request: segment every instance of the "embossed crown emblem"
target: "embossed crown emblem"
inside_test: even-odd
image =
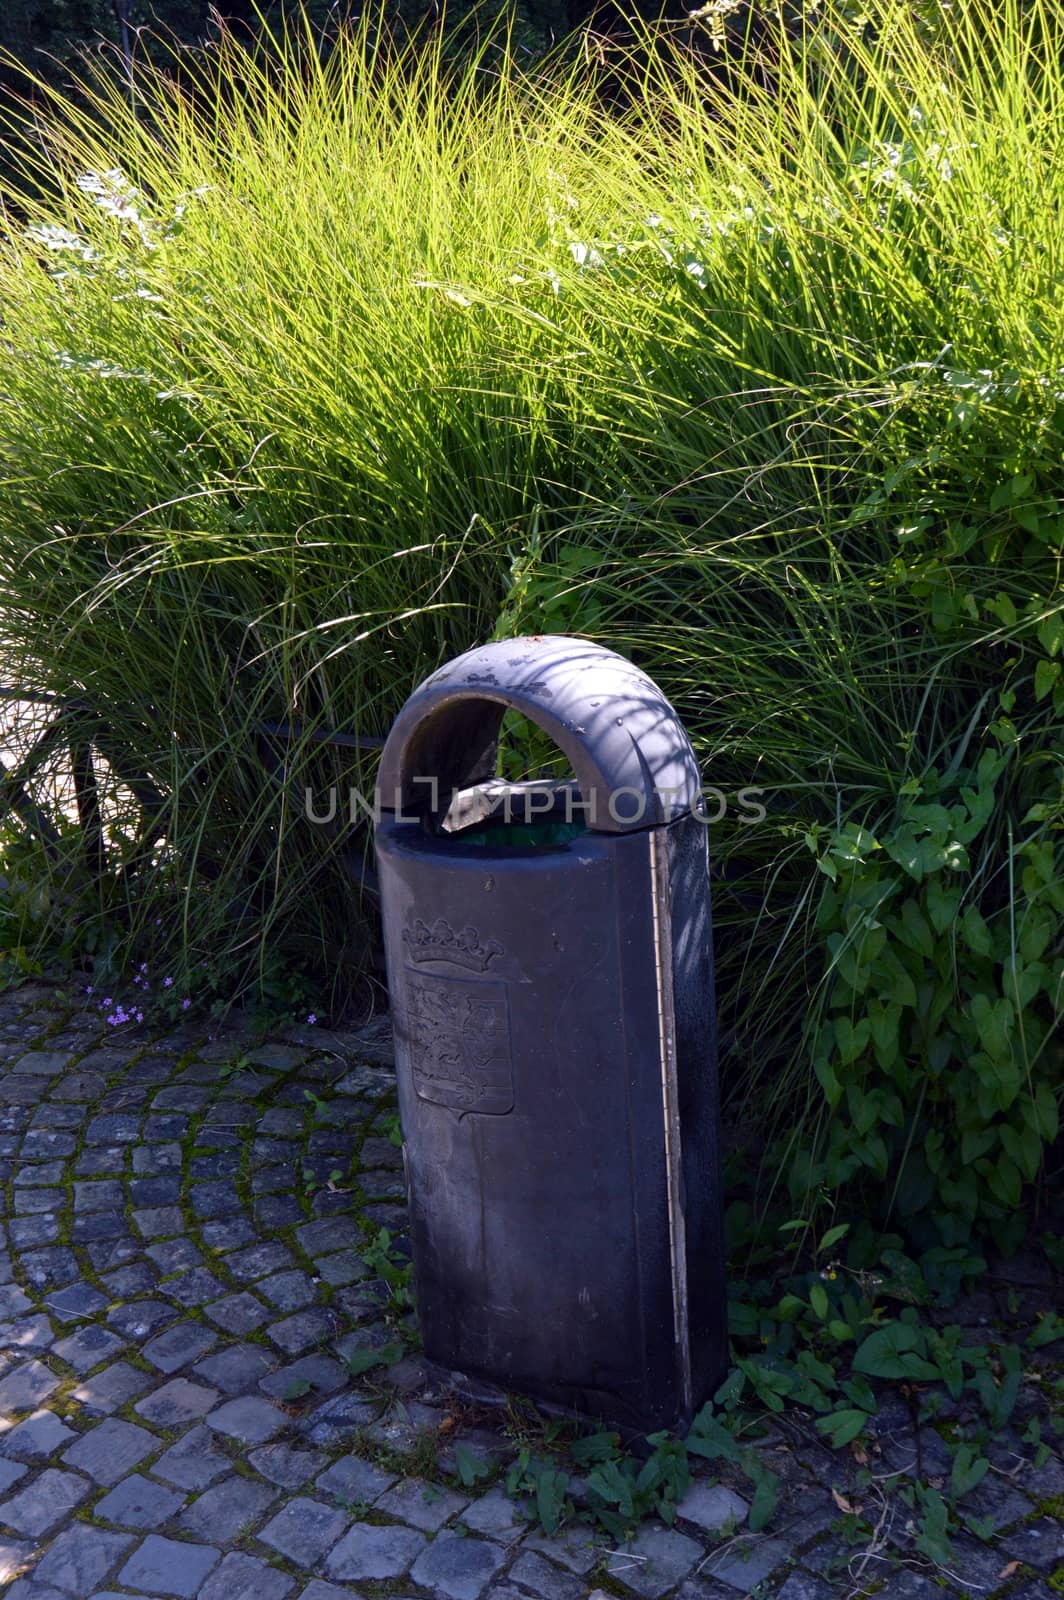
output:
[[[493,959],[504,954],[504,947],[492,938],[482,943],[479,932],[475,928],[468,926],[456,932],[444,918],[437,918],[430,928],[422,919],[416,919],[412,927],[404,928],[402,937],[412,960],[418,963],[447,961],[473,971],[485,971]]]

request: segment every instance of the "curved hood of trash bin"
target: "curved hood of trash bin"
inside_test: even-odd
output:
[[[379,811],[425,814],[435,780],[438,809],[446,810],[451,794],[495,777],[499,731],[504,714],[511,708],[538,725],[570,760],[589,827],[592,831],[618,833],[667,824],[699,806],[702,783],[693,749],[678,716],[655,683],[624,657],[580,637],[541,635],[496,642],[467,651],[435,672],[417,688],[402,708],[384,745],[377,783]]]

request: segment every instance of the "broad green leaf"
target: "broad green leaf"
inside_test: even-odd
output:
[[[1052,692],[1061,675],[1061,663],[1056,660],[1041,660],[1035,669],[1034,680],[1035,699],[1040,702]]]
[[[778,1497],[778,1479],[776,1475],[763,1468],[758,1472],[755,1491],[751,1502],[748,1523],[751,1532],[758,1533],[764,1528],[775,1511]]]
[[[844,1223],[835,1225],[826,1231],[819,1241],[818,1254],[822,1254],[833,1247],[849,1232],[850,1224]]]
[[[956,1500],[971,1492],[983,1479],[990,1468],[989,1460],[978,1455],[974,1447],[967,1443],[962,1443],[958,1448],[952,1464],[950,1483],[951,1497]]]
[[[860,1345],[853,1359],[853,1371],[876,1377],[889,1378],[912,1378],[922,1381],[930,1381],[937,1377],[937,1369],[924,1358],[925,1337],[922,1329],[900,1322],[891,1322],[873,1332]]]
[[[961,888],[946,888],[940,875],[935,875],[928,880],[925,901],[928,916],[936,933],[943,935],[956,919],[961,897]]]
[[[815,1425],[816,1429],[827,1436],[833,1448],[840,1448],[857,1438],[870,1419],[866,1411],[854,1409],[843,1409],[817,1419]]]
[[[963,938],[974,954],[986,959],[994,959],[994,943],[989,927],[976,906],[968,905],[961,917],[960,925]]]

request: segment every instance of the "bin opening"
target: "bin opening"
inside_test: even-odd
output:
[[[549,848],[564,844],[588,832],[576,783],[571,781],[529,780],[513,783],[495,779],[456,791],[435,831],[460,843],[493,850]]]

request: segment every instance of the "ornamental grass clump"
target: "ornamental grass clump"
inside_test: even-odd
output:
[[[771,24],[728,74],[651,37],[613,68],[609,94],[582,61],[522,78],[501,37],[457,66],[433,36],[396,48],[366,19],[322,61],[297,38],[257,55],[224,37],[216,55],[139,69],[131,102],[105,76],[27,116],[0,249],[0,573],[7,672],[26,685],[74,697],[106,722],[114,772],[145,771],[164,800],[152,859],[88,892],[57,884],[54,903],[104,965],[136,964],[139,938],[176,974],[206,960],[228,994],[365,969],[373,936],[342,859],[344,833],[307,821],[303,793],[372,786],[373,755],[311,742],[324,727],[380,737],[413,685],[448,655],[498,633],[580,631],[627,651],[661,683],[693,735],[712,793],[719,992],[726,1092],[803,1203],[854,1185],[914,1232],[955,1243],[988,1226],[1009,1244],[1025,1185],[1043,1185],[1061,1096],[1064,320],[1062,20],[1043,0],[942,13],[936,29],[887,0],[859,21],[830,4],[790,34]],[[306,730],[280,757],[261,727],[281,722]]]

